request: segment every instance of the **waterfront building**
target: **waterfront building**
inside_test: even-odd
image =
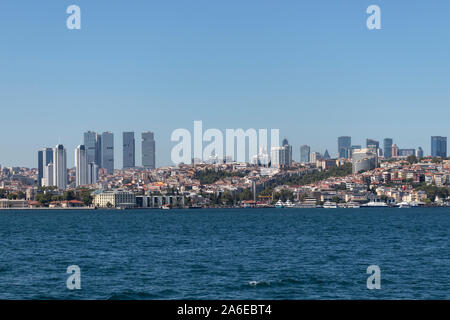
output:
[[[67,186],[67,163],[66,150],[63,145],[59,144],[54,150],[53,159],[54,159],[53,168],[53,185],[57,187],[57,188],[61,190],[65,190]]]
[[[391,138],[385,138],[383,141],[384,158],[387,159],[393,158],[392,157],[392,153],[393,139]]]
[[[96,194],[95,194],[93,202],[94,206],[102,208],[114,207],[119,208],[136,208],[136,196],[134,192],[118,189],[116,190],[106,191],[102,191]]]
[[[155,169],[155,146],[154,133],[149,131],[150,132],[143,132],[142,135],[142,166],[147,169]]]
[[[79,145],[75,150],[75,155],[76,177],[76,186],[83,186],[87,184],[87,158],[86,149],[84,145]]]
[[[102,159],[100,168],[105,168],[108,174],[112,175],[114,172],[114,134],[110,132],[103,132],[101,136],[101,155]]]
[[[134,132],[123,132],[123,167],[124,169],[129,168],[134,168],[135,166],[135,145]]]
[[[437,136],[432,136],[431,139],[431,156],[434,157],[439,157],[446,158],[447,156],[447,137]]]
[[[349,136],[340,136],[342,137],[338,137],[338,157],[341,158],[350,158],[351,142],[351,137]]]
[[[300,148],[300,162],[303,163],[309,163],[310,159],[310,147],[307,145],[302,145]]]

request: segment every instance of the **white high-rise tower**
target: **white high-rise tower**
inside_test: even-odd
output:
[[[76,177],[76,186],[82,186],[87,184],[87,158],[86,149],[84,145],[79,145],[75,150],[75,155]]]
[[[53,178],[54,186],[61,190],[65,190],[67,186],[67,166],[66,151],[63,145],[57,145],[54,151],[53,159],[54,163],[53,170]]]

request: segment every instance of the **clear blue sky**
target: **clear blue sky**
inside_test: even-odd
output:
[[[337,151],[337,135],[351,135],[353,144],[364,144],[366,138],[392,137],[400,148],[424,148],[425,153],[430,153],[430,135],[449,135],[450,104],[450,2],[446,0],[423,1],[335,0],[296,1],[236,0],[131,1],[74,0],[69,1],[1,0],[0,5],[0,135],[0,164],[36,167],[37,150],[60,142],[68,148],[68,165],[73,165],[73,148],[82,142],[82,133],[87,130],[114,132],[116,141],[116,167],[121,167],[122,131],[155,131],[157,143],[157,165],[170,163],[170,133],[178,127],[192,130],[193,120],[203,120],[205,128],[279,128],[281,137],[287,137],[294,147],[294,159],[298,159],[300,144],[310,144],[313,151],[325,152],[326,147],[333,156]],[[382,30],[369,31],[366,27],[366,8],[371,4],[380,5],[382,13]],[[72,4],[80,5],[82,12],[82,30],[72,31],[66,28],[66,8]],[[140,139],[137,140],[137,164],[140,164]]]

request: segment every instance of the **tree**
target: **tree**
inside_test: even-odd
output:
[[[63,195],[63,199],[67,201],[70,201],[75,199],[75,195],[73,191],[69,190],[70,191],[65,191]]]
[[[93,200],[92,191],[89,189],[81,189],[80,194],[80,198],[81,200],[86,206],[90,206],[92,204]]]
[[[406,160],[408,160],[406,161],[410,164],[418,163],[418,160],[416,156],[414,155],[409,155]]]
[[[232,205],[233,203],[233,198],[230,192],[228,191],[224,191],[226,192],[223,192],[220,198],[220,201],[225,205]]]

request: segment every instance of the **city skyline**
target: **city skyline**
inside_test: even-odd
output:
[[[313,151],[337,153],[335,136],[352,136],[352,143],[364,145],[367,137],[382,142],[385,137],[393,137],[397,145],[413,148],[420,146],[430,155],[429,136],[449,136],[447,120],[450,115],[448,82],[450,45],[445,40],[450,23],[446,16],[450,3],[440,0],[431,5],[424,3],[409,4],[405,14],[405,3],[380,1],[383,19],[382,30],[371,31],[366,28],[366,9],[371,1],[323,2],[304,3],[289,0],[282,6],[266,1],[247,3],[232,1],[225,3],[140,3],[130,6],[124,3],[90,2],[79,0],[83,18],[82,30],[67,31],[65,6],[57,3],[28,3],[25,11],[21,1],[7,1],[0,12],[0,26],[8,45],[0,54],[0,59],[5,62],[0,76],[2,115],[6,120],[0,129],[2,136],[14,132],[14,139],[0,140],[0,165],[35,167],[35,154],[39,147],[63,143],[68,151],[83,143],[78,133],[90,130],[119,133],[128,130],[144,132],[150,128],[155,134],[157,159],[156,166],[170,164],[170,133],[177,128],[191,128],[191,122],[199,118],[210,128],[280,128],[282,135],[291,139],[294,160],[299,160],[299,147],[307,143]],[[122,168],[120,144],[115,143],[115,167]],[[69,157],[67,166],[73,166],[74,157]],[[140,150],[136,150],[136,162],[141,158]]]

